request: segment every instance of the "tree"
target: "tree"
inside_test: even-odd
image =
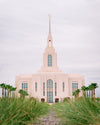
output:
[[[86,87],[86,97],[88,97],[88,93],[89,87]]]
[[[3,84],[0,84],[0,86],[2,89],[2,97],[4,97],[4,95],[5,83],[1,83]]]
[[[4,88],[5,90],[5,98],[7,95],[7,90],[6,92],[7,88],[7,86],[6,84]]]
[[[82,86],[81,89],[83,91],[83,95],[86,96],[85,90],[86,92],[86,87],[84,86]]]
[[[19,90],[20,96],[21,98],[25,98],[25,96],[28,96],[28,93],[25,91],[21,89]]]
[[[10,93],[10,98],[11,96],[11,92],[13,87],[11,85],[9,89]]]
[[[10,88],[11,86],[10,85],[6,85],[8,94],[7,95],[9,98]]]
[[[93,95],[95,101],[95,89],[99,87],[98,86],[97,83],[91,83],[91,85],[93,88]]]
[[[73,91],[73,96],[74,96],[76,97],[74,98],[79,97],[80,89],[77,89],[74,93]]]
[[[15,92],[17,88],[14,87],[10,90],[13,92],[12,95],[14,98],[15,94],[14,92]]]
[[[89,90],[89,99],[91,95],[91,93],[90,95],[92,88],[92,86],[90,85],[88,86]]]

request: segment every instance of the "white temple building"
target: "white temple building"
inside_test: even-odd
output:
[[[17,88],[16,95],[20,96],[19,95],[18,91],[21,89],[27,91],[30,97],[34,97],[38,99],[40,101],[44,101],[50,103],[58,102],[63,101],[63,100],[65,97],[72,98],[72,93],[77,89],[82,89],[80,88],[84,85],[85,79],[84,81],[84,76],[83,76],[80,74],[68,74],[62,73],[62,72],[57,65],[57,52],[56,54],[55,49],[53,46],[53,41],[51,33],[51,18],[49,15],[49,32],[47,40],[47,45],[43,54],[43,65],[39,71],[35,74],[22,74],[18,76],[16,76],[15,85]]]

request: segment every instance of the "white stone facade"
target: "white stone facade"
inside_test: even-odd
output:
[[[80,74],[66,74],[62,73],[62,72],[57,65],[57,55],[53,46],[53,42],[51,34],[50,17],[49,20],[49,33],[47,41],[47,46],[43,54],[43,65],[39,71],[38,70],[37,74],[24,74],[17,76],[16,77],[15,84],[17,88],[16,95],[18,95],[19,97],[18,91],[21,89],[23,89],[27,91],[30,97],[34,97],[38,99],[40,101],[44,101],[50,103],[54,103],[56,101],[61,101],[66,97],[72,98],[72,91],[74,91],[78,88],[79,90],[83,86],[85,81],[83,76]]]

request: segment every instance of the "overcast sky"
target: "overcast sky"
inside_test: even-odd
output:
[[[0,0],[0,83],[4,82],[8,84],[15,85],[15,79],[16,75],[27,73],[36,73],[40,68],[42,64],[43,53],[47,43],[48,29],[49,25],[48,18],[48,14],[51,14],[51,19],[52,25],[51,29],[53,38],[53,44],[55,48],[57,53],[58,65],[64,73],[80,73],[85,76],[85,84],[88,85],[93,82],[96,82],[100,86],[100,0],[43,0]],[[100,96],[100,87],[96,91],[96,96]]]

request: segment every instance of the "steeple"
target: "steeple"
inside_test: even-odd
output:
[[[49,34],[51,34],[51,15],[49,13],[48,17],[49,15]]]
[[[47,46],[52,47],[53,45],[52,44],[53,38],[52,40],[51,29],[51,17],[49,13],[48,17],[49,15],[49,32],[47,42]]]
[[[61,72],[61,71],[57,65],[57,53],[55,52],[55,48],[53,46],[52,40],[53,41],[51,33],[51,17],[49,14],[49,30],[48,34],[47,45],[43,54],[43,65],[39,71],[40,72]]]

